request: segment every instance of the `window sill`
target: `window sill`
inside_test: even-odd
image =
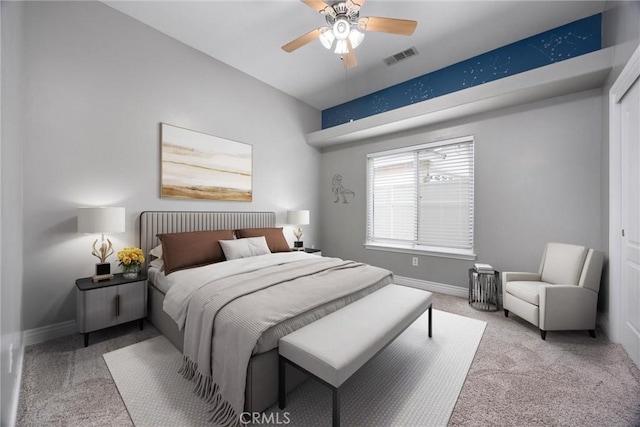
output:
[[[469,251],[451,249],[424,247],[424,248],[412,246],[384,243],[365,243],[364,245],[366,249],[383,251],[400,253],[404,253],[421,255],[456,259],[467,260],[475,260],[476,256],[473,252]]]

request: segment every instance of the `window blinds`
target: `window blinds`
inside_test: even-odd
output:
[[[473,247],[473,202],[474,196],[473,137],[466,137],[457,139],[368,155],[367,220],[367,243],[390,243],[418,247],[458,249],[471,251]]]

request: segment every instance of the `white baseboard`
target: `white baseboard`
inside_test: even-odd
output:
[[[77,333],[76,320],[71,320],[69,321],[63,322],[38,328],[36,328],[24,331],[23,336],[23,345],[26,346],[70,335]]]
[[[394,279],[395,283],[400,285],[407,286],[438,293],[467,298],[469,293],[468,288],[464,288],[456,286],[434,282],[394,275]]]

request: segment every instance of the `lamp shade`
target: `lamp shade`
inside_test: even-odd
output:
[[[287,223],[295,225],[304,225],[309,224],[309,210],[296,210],[294,211],[287,211]]]
[[[77,214],[77,225],[79,233],[121,233],[125,232],[125,207],[79,207]]]

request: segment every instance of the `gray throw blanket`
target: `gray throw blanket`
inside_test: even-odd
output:
[[[236,425],[243,410],[247,367],[254,348],[261,335],[275,324],[374,285],[392,283],[392,274],[387,270],[360,263],[332,258],[317,257],[317,259],[292,262],[213,281],[197,291],[190,300],[185,328],[184,357],[181,373],[187,378],[196,382],[196,393],[213,405],[211,421],[219,425]]]

